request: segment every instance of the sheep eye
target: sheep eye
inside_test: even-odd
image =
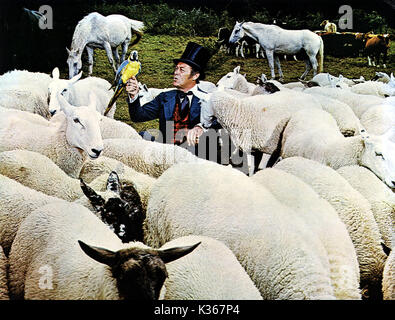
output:
[[[61,93],[62,95],[67,92],[67,89],[63,89]]]
[[[76,123],[82,124],[81,123],[78,118],[74,118],[73,121]]]

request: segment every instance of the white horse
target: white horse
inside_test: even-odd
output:
[[[246,22],[236,22],[229,40],[230,43],[234,43],[246,35],[257,41],[265,51],[271,72],[272,79],[275,79],[274,60],[277,66],[280,78],[279,81],[283,81],[283,75],[278,54],[287,54],[294,55],[302,50],[308,55],[305,60],[306,68],[300,79],[304,79],[312,67],[315,76],[317,74],[318,64],[319,66],[319,72],[323,72],[323,42],[321,37],[309,30],[286,30],[274,25],[268,25],[260,23]],[[319,64],[318,63],[316,57],[318,53],[320,57]]]
[[[112,66],[115,74],[119,66],[120,62],[125,60],[128,47],[133,34],[138,35],[131,45],[132,46],[138,42],[142,36],[144,23],[140,21],[130,19],[122,15],[115,14],[106,16],[94,12],[89,14],[79,21],[75,29],[73,36],[70,51],[67,47],[68,57],[67,62],[69,69],[69,79],[78,74],[82,67],[81,57],[84,47],[88,52],[89,76],[92,74],[93,66],[94,49],[99,48],[105,50],[109,61]],[[117,47],[122,45],[122,53],[119,58]]]

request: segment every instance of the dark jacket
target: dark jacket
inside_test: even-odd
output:
[[[166,91],[161,93],[153,100],[141,106],[138,98],[133,102],[129,104],[129,111],[130,117],[133,122],[141,122],[159,119],[159,129],[162,133],[164,138],[164,143],[166,140],[166,132],[174,134],[172,127],[166,127],[166,122],[173,120],[174,111],[176,102],[177,89]],[[199,98],[193,96],[190,107],[189,122],[189,130],[200,123],[200,115],[201,107]]]

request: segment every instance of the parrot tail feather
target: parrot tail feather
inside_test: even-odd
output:
[[[123,87],[122,87],[118,89],[114,94],[110,100],[106,109],[104,113],[104,116],[106,116],[111,109],[115,102],[122,92]]]

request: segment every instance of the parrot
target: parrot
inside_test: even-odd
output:
[[[134,76],[137,76],[141,71],[141,64],[138,58],[138,52],[134,49],[130,54],[129,58],[121,63],[117,71],[115,77],[114,81],[112,85],[109,90],[115,87],[115,92],[110,100],[106,109],[103,116],[106,116],[112,107],[116,100],[120,95],[122,91],[125,87],[128,80]]]

